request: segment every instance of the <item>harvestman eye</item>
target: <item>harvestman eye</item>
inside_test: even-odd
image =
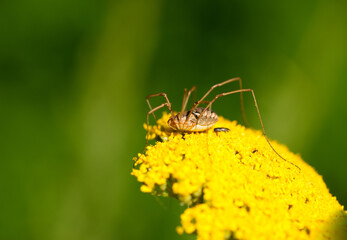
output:
[[[242,82],[241,78],[237,77],[228,80],[221,83],[216,84],[211,87],[199,101],[195,102],[190,110],[185,111],[190,95],[196,88],[194,85],[187,93],[187,89],[184,90],[184,93],[181,111],[175,115],[172,110],[170,101],[165,93],[159,93],[150,95],[145,98],[151,111],[147,112],[147,127],[149,124],[149,117],[152,113],[155,120],[156,118],[154,112],[166,106],[169,109],[171,116],[167,124],[175,131],[183,133],[190,132],[202,132],[212,128],[214,124],[216,124],[218,120],[218,116],[215,112],[211,110],[211,106],[218,98],[236,93],[240,93],[240,106],[242,118],[245,125],[248,125],[244,111],[243,94],[245,92],[251,92],[257,112],[260,124],[261,124],[263,135],[271,148],[280,158],[301,170],[298,166],[282,157],[274,148],[271,144],[266,134],[256,99],[253,89],[242,89]],[[235,81],[239,81],[239,89],[223,93],[217,95],[210,101],[205,101],[205,98],[210,94],[212,90],[216,88]],[[153,109],[148,99],[157,96],[161,96],[165,98],[165,102]],[[215,128],[213,132],[226,132],[230,129],[224,128]],[[147,129],[146,142],[144,152],[148,143],[149,129]],[[208,105],[205,107],[199,107],[199,105],[205,103]]]

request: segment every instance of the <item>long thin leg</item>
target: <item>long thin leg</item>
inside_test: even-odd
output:
[[[182,104],[182,106],[181,113],[182,113],[184,112],[188,102],[189,98],[191,94],[196,88],[196,86],[193,86],[188,92],[186,95],[186,88],[185,91],[184,100]]]
[[[212,101],[204,101],[200,102],[200,104],[207,104],[211,102]]]
[[[146,97],[146,100],[148,105],[151,111],[152,109],[152,107],[149,101],[150,98],[157,96],[163,96],[165,99],[168,105],[167,105],[170,112],[173,118],[175,115],[173,113],[171,106],[171,104],[166,94],[164,93],[158,93],[156,94],[152,94]],[[155,112],[152,112],[155,119],[157,122],[157,119],[154,113]]]
[[[195,108],[197,108],[211,92],[212,90],[216,88],[232,82],[238,81],[239,83],[239,89],[242,89],[242,80],[240,77],[236,77],[225,81],[224,82],[213,85],[199,101],[194,104],[191,110],[191,112],[188,116],[187,118],[188,120],[190,116]],[[242,118],[245,125],[248,126],[248,122],[244,111],[244,104],[243,95],[244,94],[240,93],[240,106]]]
[[[184,89],[184,93],[182,103],[181,113],[183,113],[184,110],[184,106],[183,108],[185,101],[185,100],[187,96],[187,89]]]
[[[203,101],[201,102],[199,103],[201,104],[208,104],[212,101]],[[211,104],[210,109],[212,109],[212,105]]]
[[[183,112],[184,101],[185,102],[186,101],[187,93],[187,89],[185,88],[184,90],[182,104],[181,112]]]
[[[167,106],[171,112],[171,110],[170,103],[164,103],[150,110],[147,114],[147,128],[146,139],[146,143],[144,149],[142,153],[144,153],[148,143],[149,139],[148,140],[149,130],[149,115],[154,113],[157,110],[164,107],[165,106]]]
[[[201,117],[205,111],[210,107],[212,103],[218,99],[220,97],[233,94],[235,93],[250,92],[252,93],[253,98],[258,115],[260,123],[262,128],[263,134],[265,138],[269,145],[276,154],[282,159],[297,167],[300,171],[301,169],[297,165],[287,160],[280,155],[274,148],[271,144],[265,132],[265,128],[264,128],[262,120],[258,106],[255,95],[253,89],[239,89],[241,90],[237,90],[229,92],[218,94],[204,109],[200,115]],[[198,118],[197,122],[199,120]]]

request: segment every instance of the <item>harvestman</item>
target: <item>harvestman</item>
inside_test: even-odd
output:
[[[211,105],[220,97],[230,95],[236,93],[240,93],[240,98],[241,112],[244,123],[247,125],[247,122],[244,111],[243,97],[242,92],[251,92],[252,94],[256,109],[257,109],[258,116],[262,129],[263,134],[265,138],[269,145],[276,154],[282,159],[295,166],[300,170],[302,170],[298,166],[282,157],[274,148],[271,144],[265,132],[265,131],[256,99],[253,89],[242,89],[242,82],[241,78],[237,77],[238,78],[233,78],[218,84],[213,85],[200,100],[196,102],[190,110],[185,111],[189,98],[191,94],[196,88],[194,85],[187,93],[187,89],[184,90],[183,102],[182,105],[181,112],[175,115],[172,110],[170,101],[165,93],[159,93],[150,95],[146,97],[146,100],[150,109],[150,110],[147,114],[147,126],[149,126],[149,115],[153,114],[155,120],[157,119],[154,113],[157,110],[167,106],[171,114],[168,124],[173,130],[181,132],[200,132],[205,131],[211,128],[218,120],[218,116],[215,112],[211,110]],[[216,88],[235,81],[239,81],[239,89],[233,91],[222,93],[217,95],[210,101],[204,101],[205,98],[210,94],[212,90]],[[162,96],[165,98],[166,102],[154,108],[150,105],[149,99],[158,96]],[[146,141],[145,149],[147,147],[148,141],[149,130],[147,130]],[[198,107],[199,105],[204,103],[208,103],[206,107]]]

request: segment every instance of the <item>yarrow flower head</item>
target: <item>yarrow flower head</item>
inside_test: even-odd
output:
[[[214,132],[213,129],[200,133],[183,134],[170,130],[166,123],[170,116],[165,113],[155,126],[144,126],[150,132],[150,138],[159,139],[154,146],[148,146],[145,154],[140,154],[134,159],[135,163],[132,173],[142,185],[141,191],[147,193],[175,198],[188,208],[181,214],[181,226],[176,227],[178,233],[196,234],[198,240],[249,239],[346,239],[347,231],[346,213],[344,209],[330,193],[320,175],[297,155],[293,154],[284,146],[272,141],[271,143],[275,148],[288,162],[280,158],[269,146],[261,132],[249,129],[220,117],[215,127],[229,128],[230,132]]]

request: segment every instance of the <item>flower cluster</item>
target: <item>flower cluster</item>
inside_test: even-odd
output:
[[[181,226],[177,227],[177,233],[197,234],[197,240],[248,239],[335,239],[347,233],[346,213],[343,208],[330,193],[322,179],[315,171],[298,156],[288,151],[286,147],[273,141],[271,143],[274,147],[287,161],[283,160],[271,149],[261,132],[249,129],[220,117],[215,127],[229,128],[230,132],[215,132],[211,130],[201,133],[184,134],[173,132],[165,125],[169,115],[164,113],[155,126],[144,126],[150,132],[150,137],[159,139],[154,146],[148,146],[145,154],[139,154],[135,161],[132,173],[142,185],[141,191],[158,195],[174,197],[188,207],[181,216]]]

